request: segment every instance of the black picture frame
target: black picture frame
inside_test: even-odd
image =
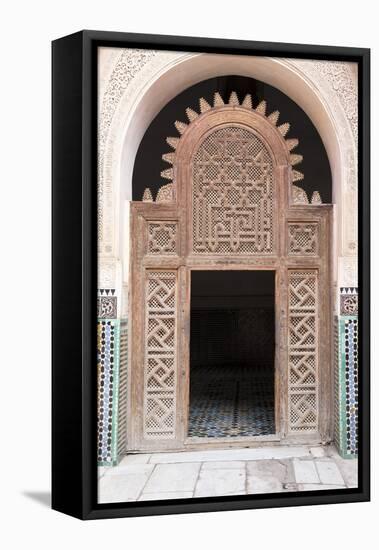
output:
[[[370,199],[370,49],[308,45],[108,32],[85,30],[52,42],[52,70],[53,120],[52,127],[53,237],[52,386],[52,508],[81,519],[89,519],[168,514],[366,501],[370,499]],[[96,424],[96,312],[97,260],[96,198],[97,178],[97,50],[99,46],[139,48],[246,55],[350,61],[358,63],[359,99],[359,283],[360,302],[359,315],[359,362],[360,368],[359,391],[359,485],[357,489],[313,491],[289,493],[186,499],[171,501],[97,504]]]

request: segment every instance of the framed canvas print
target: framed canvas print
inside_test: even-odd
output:
[[[53,47],[53,508],[83,519],[362,501],[369,500],[369,50],[364,49],[84,31],[55,41]]]

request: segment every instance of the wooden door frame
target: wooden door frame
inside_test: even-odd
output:
[[[329,441],[331,432],[331,299],[330,274],[330,236],[332,207],[328,205],[303,205],[291,204],[291,170],[284,142],[266,119],[257,113],[227,106],[215,112],[202,113],[194,122],[190,132],[182,137],[176,153],[178,159],[173,171],[177,189],[172,203],[131,202],[130,238],[132,242],[130,264],[130,351],[128,415],[128,449],[134,451],[180,450],[194,448],[257,446],[276,443],[283,444]],[[274,436],[260,436],[197,441],[187,437],[189,390],[190,277],[191,270],[275,270],[275,414],[276,432]],[[215,128],[219,128],[235,122],[239,125],[248,127],[263,140],[274,159],[274,230],[277,237],[273,255],[235,256],[194,255],[191,248],[191,183],[192,158],[200,142]],[[175,437],[170,440],[144,441],[142,428],[143,416],[144,353],[142,344],[145,338],[145,283],[148,270],[175,271],[177,279],[176,340],[176,356],[181,361],[176,367],[176,424]],[[319,276],[317,325],[319,333],[318,360],[320,364],[318,388],[318,433],[288,434],[288,275],[290,270],[313,270]],[[317,223],[319,238],[319,255],[307,256],[289,256],[288,229],[290,223]],[[177,235],[175,254],[149,254],[148,223],[155,222],[173,222],[177,224]],[[328,287],[330,292],[320,291]]]
[[[249,263],[237,261],[226,264],[220,263],[215,267],[211,260],[191,263],[182,255],[162,258],[146,255],[146,228],[150,221],[179,221],[178,208],[174,205],[134,202],[131,206],[131,237],[135,246],[131,246],[130,301],[130,354],[128,404],[128,430],[128,450],[148,450],[135,433],[141,431],[141,389],[143,382],[143,354],[142,343],[144,339],[144,296],[143,291],[146,270],[176,270],[178,274],[178,324],[179,330],[177,346],[178,353],[186,367],[179,372],[177,383],[177,400],[184,405],[177,410],[178,433],[177,441],[172,448],[177,449],[232,447],[244,445],[251,446],[263,445],[278,442],[282,444],[327,442],[331,439],[332,425],[331,405],[332,401],[331,361],[332,353],[332,328],[330,270],[330,238],[332,206],[292,206],[287,210],[285,222],[313,222],[319,224],[324,254],[317,258],[273,258]],[[276,352],[275,363],[275,414],[277,433],[272,436],[261,436],[205,441],[197,441],[187,437],[187,414],[189,385],[188,386],[189,359],[190,273],[194,270],[252,270],[276,271],[275,282],[275,346]],[[319,277],[318,299],[319,303],[318,323],[320,332],[319,359],[319,435],[311,434],[289,435],[287,427],[288,407],[286,390],[288,385],[287,333],[288,329],[287,310],[288,272],[290,270],[317,270]],[[162,450],[162,442],[149,442],[149,450]],[[286,233],[283,239],[283,246],[288,247]]]

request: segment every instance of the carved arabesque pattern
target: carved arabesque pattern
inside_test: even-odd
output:
[[[145,335],[144,393],[144,435],[146,439],[173,439],[175,435],[176,381],[176,318],[177,296],[177,276],[175,271],[147,271],[146,292]]]
[[[193,251],[198,254],[272,254],[274,249],[273,218],[273,168],[271,156],[262,141],[250,130],[235,126],[229,126],[214,131],[202,142],[195,155],[193,163]]]
[[[289,432],[313,432],[317,430],[318,422],[318,324],[317,318],[318,314],[318,283],[316,270],[289,270],[289,296],[288,349],[288,364],[289,374],[288,378],[289,404]]]
[[[318,251],[318,224],[309,222],[288,223],[288,251],[289,255],[316,255]]]
[[[355,294],[355,296],[348,296],[344,297],[343,303],[343,307],[341,307],[341,314],[346,315],[355,315],[357,314],[358,306],[358,298]]]
[[[157,51],[153,50],[142,49],[124,48],[121,52],[109,78],[109,82],[104,92],[100,111],[98,131],[98,180],[97,185],[98,217],[98,240],[101,247],[104,238],[105,212],[106,205],[111,202],[112,192],[110,177],[106,172],[107,167],[105,157],[105,151],[110,132],[111,125],[121,99],[133,82],[137,75],[146,64],[156,55]],[[108,169],[109,173],[113,172]]]
[[[161,203],[172,202],[174,199],[174,188],[172,182],[161,187],[160,188],[157,194],[156,201],[156,202]]]
[[[306,192],[301,188],[297,186],[293,185],[292,188],[292,203],[295,204],[307,204],[309,203]]]
[[[346,117],[350,124],[352,133],[356,141],[358,138],[358,89],[356,76],[354,76],[351,64],[344,61],[308,60],[302,60],[292,60],[291,62],[301,69],[300,70],[314,81],[317,87],[322,80],[323,87],[322,91],[325,93],[328,87],[330,91],[327,97],[328,102],[331,106],[338,101]]]

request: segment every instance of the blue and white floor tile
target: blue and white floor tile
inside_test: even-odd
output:
[[[191,368],[190,412],[189,419],[189,437],[206,437],[213,438],[254,436],[275,434],[274,405],[274,372],[273,365],[233,365],[196,366]]]

